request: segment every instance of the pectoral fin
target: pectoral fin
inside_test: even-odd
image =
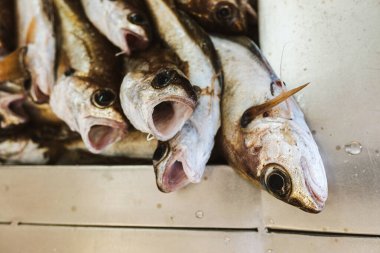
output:
[[[247,127],[258,115],[262,114],[267,111],[283,102],[292,96],[300,91],[304,88],[310,84],[308,83],[301,86],[288,91],[282,93],[278,96],[260,105],[254,106],[246,110],[243,115],[240,123],[243,128]]]
[[[23,47],[18,49],[4,58],[0,61],[0,83],[8,81],[11,81],[16,82],[22,79],[22,80],[27,79],[29,78],[29,74],[26,68],[24,60],[27,51],[27,47]]]

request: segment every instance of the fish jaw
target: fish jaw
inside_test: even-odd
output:
[[[248,154],[250,161],[254,160],[256,161],[246,174],[252,179],[259,180],[264,188],[273,196],[285,202],[295,206],[307,212],[314,213],[318,213],[323,210],[328,194],[327,180],[323,163],[318,151],[318,148],[310,132],[301,127],[295,122],[287,119],[279,118],[264,118],[254,121],[249,127],[249,129],[245,129],[244,146],[250,150]]]
[[[94,105],[92,101],[92,96],[98,89],[95,83],[89,83],[74,76],[62,77],[55,86],[52,93],[50,101],[50,105],[54,113],[61,119],[74,131],[79,132],[86,146],[90,152],[99,153],[105,149],[110,145],[121,139],[126,133],[127,125],[119,109],[119,105],[116,101],[111,107],[103,108],[99,108]]]
[[[148,35],[144,32],[140,32],[144,34],[142,35],[138,34],[129,30],[122,28],[120,33],[121,33],[122,37],[117,45],[120,49],[121,48],[124,53],[128,56],[137,51],[141,51],[149,47],[150,41]]]
[[[147,80],[142,73],[135,75],[131,73],[126,76],[123,81],[120,94],[121,105],[125,114],[135,128],[143,132],[151,134],[157,139],[161,141],[166,141],[174,137],[182,128],[186,122],[192,115],[197,104],[197,99],[192,87],[188,80],[183,77],[176,79],[175,77],[166,87],[160,88],[154,88],[151,84],[156,75],[152,75]]]
[[[191,177],[188,176],[189,171],[189,167],[185,159],[184,150],[172,149],[169,142],[160,142],[154,154],[153,160],[153,164],[156,176],[156,183],[158,188],[161,192],[168,193],[176,191],[186,186],[191,183]],[[167,149],[165,153],[158,155],[158,153],[162,152],[163,147]],[[200,180],[195,181],[199,182]],[[163,157],[159,156],[163,155]]]
[[[123,53],[129,56],[135,51],[139,51],[148,48],[150,41],[150,26],[146,18],[146,23],[140,25],[134,24],[129,20],[129,16],[134,13],[141,13],[133,6],[123,1],[82,0],[85,11],[91,21],[112,43],[121,49]],[[145,15],[141,14],[144,17],[145,19]]]
[[[26,112],[24,110],[23,105],[27,97],[23,94],[11,94],[6,92],[0,91],[0,117],[1,115],[0,124],[0,128],[7,128],[11,126],[14,126],[26,123],[28,119]]]
[[[79,131],[85,144],[89,151],[95,154],[99,154],[108,147],[113,144],[121,140],[125,136],[126,132],[126,124],[123,122],[119,122],[114,120],[91,117],[83,119],[80,124]]]

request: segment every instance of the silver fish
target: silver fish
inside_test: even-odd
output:
[[[72,130],[80,133],[83,140],[90,152],[99,153],[113,143],[123,138],[127,129],[126,120],[123,116],[118,96],[122,79],[122,62],[120,58],[115,57],[116,48],[103,37],[89,22],[85,17],[84,12],[79,2],[74,0],[54,0],[60,23],[59,31],[62,37],[62,46],[59,59],[59,67],[57,71],[58,80],[53,90],[50,100],[50,104],[54,112],[69,125]]]
[[[137,4],[132,4],[136,1],[114,0],[113,1],[107,0],[81,0],[86,14],[92,23],[115,45],[121,49],[124,54],[129,55],[134,51],[145,50],[148,46],[151,39],[151,29],[148,18]]]
[[[183,62],[188,64],[187,71],[185,72],[193,86],[197,86],[198,98],[198,104],[192,116],[186,123],[181,131],[172,139],[168,142],[164,143],[160,143],[155,153],[153,161],[156,175],[156,181],[160,190],[164,192],[169,192],[177,190],[191,182],[196,183],[200,182],[202,176],[214,145],[214,138],[220,126],[220,99],[222,82],[221,77],[222,74],[217,55],[210,39],[204,32],[185,15],[176,11],[173,1],[165,0],[148,0],[147,3],[157,27],[158,32],[163,41],[172,49],[173,49]]]
[[[327,181],[324,166],[316,144],[306,123],[302,112],[296,102],[291,96],[305,86],[288,91],[267,62],[256,45],[248,39],[242,37],[229,40],[223,38],[213,37],[213,42],[221,58],[225,79],[225,86],[222,104],[222,130],[223,146],[230,164],[243,176],[254,182],[258,182],[271,194],[275,197],[308,212],[317,213],[323,209],[328,193]]]
[[[185,123],[191,116],[195,108],[197,100],[197,96],[191,84],[179,67],[182,64],[176,55],[169,50],[165,50],[159,47],[155,47],[137,57],[128,59],[126,64],[128,69],[128,72],[123,81],[120,93],[121,104],[125,114],[135,128],[143,132],[148,133],[157,139],[162,141],[166,141],[174,137],[182,128]]]
[[[24,58],[25,67],[28,71],[29,76],[25,76],[25,79],[31,78],[30,94],[34,101],[41,103],[47,101],[55,82],[54,70],[56,58],[56,37],[54,29],[54,17],[52,0],[16,0],[16,6],[18,21],[18,43],[20,47],[27,47]]]

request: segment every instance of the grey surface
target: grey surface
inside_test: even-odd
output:
[[[298,97],[321,150],[327,171],[329,186],[329,198],[323,213],[315,216],[311,216],[279,202],[263,193],[263,208],[264,220],[267,226],[292,229],[372,234],[380,234],[380,109],[379,95],[380,89],[380,1],[376,0],[363,1],[345,0],[323,1],[306,1],[264,0],[260,3],[260,30],[262,47],[269,60],[291,89],[306,82],[312,82]],[[351,155],[345,152],[344,146],[353,141],[359,141],[364,147],[360,155]]]

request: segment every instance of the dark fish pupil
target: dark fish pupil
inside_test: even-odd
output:
[[[94,100],[97,105],[101,107],[105,107],[109,106],[114,102],[116,98],[115,93],[110,90],[99,90],[95,95]]]
[[[162,159],[165,155],[167,151],[168,147],[169,146],[165,143],[161,142],[158,146],[154,153],[153,158],[153,160],[158,161]]]
[[[142,14],[138,13],[132,13],[128,16],[128,20],[132,23],[138,25],[142,25],[146,23],[146,19],[145,18]]]
[[[231,18],[232,16],[232,11],[230,6],[224,5],[226,6],[222,6],[218,9],[217,14],[218,18],[222,20],[226,20]]]
[[[268,179],[268,185],[270,189],[274,192],[278,193],[282,193],[284,192],[285,180],[280,174],[274,173],[270,175]]]
[[[175,74],[174,72],[169,70],[166,70],[156,75],[152,82],[152,86],[155,88],[163,88],[169,85],[169,83],[174,75]]]

